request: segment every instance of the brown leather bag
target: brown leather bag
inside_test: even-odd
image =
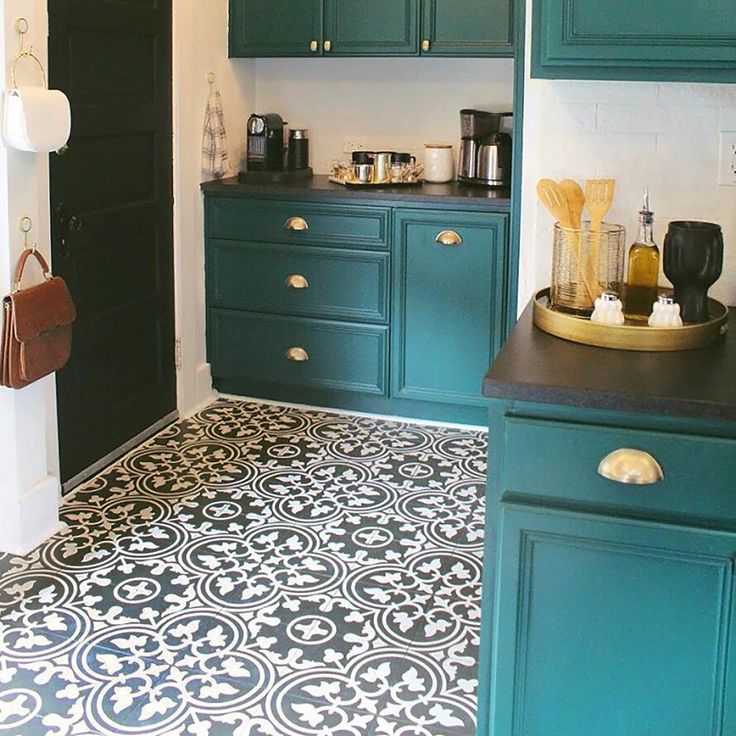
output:
[[[3,335],[0,356],[0,385],[14,389],[20,389],[64,367],[68,361],[71,353],[72,325],[76,318],[74,303],[64,280],[59,277],[52,277],[47,262],[37,250],[27,249],[21,255],[15,272],[13,293],[3,300]],[[42,284],[21,290],[20,286],[26,264],[33,255],[43,269],[46,281]]]

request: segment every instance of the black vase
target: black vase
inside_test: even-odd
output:
[[[708,290],[721,276],[723,267],[724,245],[722,230],[718,224],[693,221],[677,221],[670,223],[664,249],[664,272],[675,287],[675,300],[680,304],[683,321],[690,323],[698,323],[707,322],[710,318],[708,303]]]

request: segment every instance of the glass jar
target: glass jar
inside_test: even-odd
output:
[[[604,223],[599,231],[590,229],[590,223],[585,222],[581,230],[564,228],[556,222],[554,234],[553,265],[551,292],[551,304],[556,309],[588,317],[593,313],[595,299],[606,291],[622,295],[623,289],[626,237],[625,228],[620,225]]]

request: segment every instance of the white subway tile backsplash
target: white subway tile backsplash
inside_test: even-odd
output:
[[[736,85],[628,83],[532,80],[527,91],[527,147],[525,153],[525,213],[536,207],[533,184],[542,176],[583,180],[590,177],[616,177],[617,194],[609,219],[625,225],[629,242],[635,237],[644,186],[650,186],[656,217],[656,238],[662,246],[668,223],[676,218],[715,221],[723,226],[726,246],[724,275],[712,293],[718,298],[736,306],[736,187],[718,187],[718,162],[720,130],[736,130]],[[540,287],[548,283],[551,246],[551,217],[543,215],[523,222],[522,264],[535,264],[535,275],[525,275],[520,282]],[[596,109],[595,129],[590,129],[590,108]],[[525,302],[530,294],[522,292],[520,301]]]
[[[646,104],[628,104],[606,102],[597,104],[597,127],[599,131],[617,133],[655,133],[655,116],[653,106]]]
[[[654,118],[655,130],[659,133],[676,133],[680,134],[693,133],[712,133],[716,128],[719,122],[719,108],[714,106],[696,105],[687,106],[667,104],[657,106],[654,111]]]

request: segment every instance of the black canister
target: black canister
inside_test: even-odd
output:
[[[288,158],[288,166],[289,170],[303,170],[309,168],[309,131],[306,129],[294,129],[290,131],[289,139]]]

